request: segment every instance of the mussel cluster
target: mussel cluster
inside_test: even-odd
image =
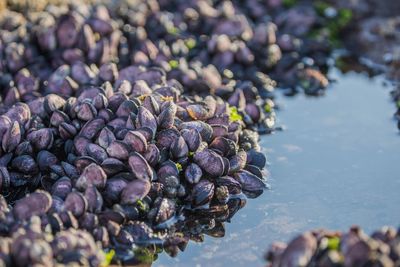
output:
[[[323,74],[330,46],[324,41],[309,37],[307,33],[322,22],[312,6],[300,5],[287,9],[278,1],[179,1],[132,0],[128,1],[105,1],[90,5],[73,1],[65,3],[45,4],[30,9],[14,3],[0,15],[0,189],[3,197],[0,221],[0,235],[6,240],[0,251],[0,257],[7,266],[24,266],[27,261],[59,264],[76,262],[97,267],[102,258],[92,243],[97,242],[98,249],[115,252],[114,262],[132,263],[141,246],[156,254],[163,247],[171,256],[184,249],[189,239],[201,241],[204,234],[219,237],[224,236],[224,223],[246,204],[246,199],[258,197],[266,187],[266,159],[258,144],[258,133],[268,133],[274,130],[275,119],[273,91],[277,85],[297,90],[300,85],[307,94],[321,94],[329,82]],[[24,250],[32,243],[39,243],[31,254]],[[16,250],[12,245],[21,243]]]
[[[354,226],[347,232],[332,231],[324,229],[321,229],[303,233],[287,244],[279,242],[272,244],[265,257],[268,262],[268,266],[274,267],[293,266],[324,266],[328,267],[373,266],[382,266],[386,267],[393,266],[400,266],[400,232],[394,228],[386,227],[376,231],[369,236],[362,231],[358,226]]]
[[[183,88],[176,80],[168,80],[162,69],[131,66],[127,70],[121,70],[119,77],[127,75],[127,80],[121,78],[112,83],[108,81],[97,86],[79,87],[74,97],[64,97],[54,94],[39,97],[27,103],[18,102],[12,106],[1,117],[1,191],[12,206],[10,213],[2,218],[2,235],[10,235],[16,225],[22,225],[34,216],[39,216],[43,228],[50,228],[52,232],[64,231],[71,227],[85,229],[105,248],[113,248],[125,255],[137,244],[172,242],[176,239],[176,228],[185,238],[179,242],[188,241],[191,234],[198,235],[199,221],[194,225],[184,219],[198,215],[207,216],[207,230],[213,229],[216,220],[223,223],[245,204],[245,196],[252,198],[260,195],[265,187],[263,171],[266,160],[258,145],[258,133],[245,128],[243,120],[232,120],[232,107],[220,98],[212,95],[206,97],[182,95]]]

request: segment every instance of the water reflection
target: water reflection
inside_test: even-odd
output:
[[[249,201],[244,209],[240,210],[231,223],[226,225],[226,236],[220,239],[206,238],[205,242],[200,244],[190,243],[185,252],[173,259],[163,253],[153,266],[263,266],[262,255],[273,240],[288,240],[299,232],[316,227],[326,227],[344,230],[353,224],[360,224],[367,232],[386,224],[397,225],[400,221],[400,177],[397,166],[400,161],[400,138],[392,118],[393,109],[389,99],[389,88],[384,88],[380,79],[369,79],[360,74],[349,73],[343,76],[334,71],[330,76],[339,78],[337,82],[324,98],[308,98],[300,94],[292,98],[282,97],[278,98],[284,109],[278,113],[279,122],[287,127],[286,131],[263,137],[262,145],[269,156],[272,189],[257,199]]]

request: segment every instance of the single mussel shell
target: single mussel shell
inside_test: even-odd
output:
[[[202,141],[202,139],[200,133],[195,129],[184,129],[180,131],[181,135],[185,141],[188,146],[189,150],[192,152],[194,152],[199,148]]]
[[[65,14],[63,15],[59,18],[56,30],[57,42],[61,47],[65,48],[69,48],[74,46],[78,40],[79,35],[79,31],[78,29],[82,26],[82,22],[77,14],[71,13],[69,14]]]
[[[171,101],[167,101],[166,104],[163,105],[163,108],[160,114],[158,115],[157,120],[158,124],[160,128],[165,129],[173,127],[176,113],[177,111],[177,106]]]
[[[56,196],[52,196],[52,205],[49,211],[50,214],[57,214],[63,211],[64,211],[64,200]]]
[[[143,199],[149,192],[151,187],[149,180],[137,179],[128,183],[124,189],[122,190],[121,197],[121,204],[134,204],[139,200]]]
[[[46,150],[43,150],[38,153],[36,161],[38,163],[40,171],[51,171],[50,166],[58,164],[58,160],[56,156],[50,152]]]
[[[8,171],[6,167],[0,167],[0,192],[7,192],[9,189],[11,183],[11,179]]]
[[[211,126],[213,130],[213,134],[212,138],[213,140],[218,137],[224,137],[228,135],[228,127],[224,125],[216,124],[218,125],[212,124],[211,125]]]
[[[259,167],[252,165],[248,164],[245,166],[245,170],[246,170],[255,175],[261,179],[264,179],[265,178],[263,173],[259,168]],[[264,172],[266,171],[265,169]]]
[[[155,144],[149,144],[146,151],[145,150],[144,156],[146,160],[149,164],[150,166],[154,167],[159,163],[160,159],[160,152],[158,148]]]
[[[5,114],[11,121],[17,121],[20,125],[24,125],[31,117],[31,114],[29,106],[25,103],[21,102],[19,102],[15,104],[10,108],[9,108]]]
[[[246,114],[248,114],[253,122],[257,123],[258,122],[259,122],[263,114],[263,113],[260,106],[254,103],[247,103],[245,109]]]
[[[63,167],[60,165],[53,165],[51,166],[50,167],[50,168],[53,174],[59,176],[65,176],[65,173]]]
[[[79,227],[84,229],[88,231],[92,231],[93,229],[99,225],[99,221],[97,215],[89,212],[85,212],[79,219]]]
[[[55,94],[48,94],[45,98],[43,103],[45,111],[49,114],[52,114],[53,111],[62,109],[66,103],[66,101],[61,97]]]
[[[265,183],[258,177],[255,175],[245,170],[243,170],[234,174],[234,178],[241,184],[243,193],[250,198],[255,198],[262,194],[264,190],[266,187]]]
[[[107,64],[103,64],[99,69],[99,71],[98,75],[101,80],[104,81],[114,82],[118,77],[118,71],[117,67],[115,63],[105,63]]]
[[[115,114],[119,117],[127,117],[132,113],[137,114],[138,112],[138,107],[134,101],[130,100],[125,100],[125,101],[121,103],[117,110]]]
[[[72,65],[71,70],[71,78],[75,81],[81,85],[90,84],[91,82],[95,77],[95,75],[89,67],[81,61],[77,61]],[[73,51],[77,51],[74,53],[82,55],[82,51],[78,49],[79,50],[71,50]]]
[[[192,184],[195,184],[199,182],[203,174],[201,169],[197,164],[193,163],[190,163],[186,168],[184,173],[186,181],[187,181]]]
[[[52,129],[48,128],[43,128],[38,130],[30,132],[27,137],[27,140],[30,141],[33,146],[38,150],[42,150],[49,149],[53,146],[54,138]]]
[[[136,152],[132,152],[130,156],[128,161],[131,171],[136,178],[139,179],[146,180],[150,181],[152,179],[153,175],[153,171],[149,165],[144,157]]]
[[[245,151],[241,150],[242,151],[238,151],[238,153],[230,158],[230,170],[229,174],[232,174],[238,171],[243,169],[245,167],[247,160],[247,154]]]
[[[40,215],[44,214],[49,210],[52,205],[52,200],[51,195],[44,191],[38,190],[21,199],[16,201],[13,211],[15,218],[22,220],[26,220],[30,218],[35,215]]]
[[[107,152],[109,156],[120,160],[124,160],[128,159],[129,155],[129,147],[123,141],[115,140],[107,147]]]
[[[108,158],[107,152],[100,146],[92,143],[90,143],[86,148],[86,154],[91,157],[93,158],[100,164],[105,160]]]
[[[97,143],[102,147],[105,149],[107,149],[110,145],[112,142],[116,140],[116,138],[114,134],[108,127],[104,127],[101,131],[97,139]]]
[[[61,161],[61,166],[62,166],[66,175],[72,179],[78,178],[79,174],[78,175],[78,170],[72,165],[68,163],[63,161],[62,163]]]
[[[189,151],[189,149],[183,137],[181,135],[179,138],[175,139],[173,143],[171,144],[170,151],[173,157],[177,159],[180,158],[186,157],[188,155]]]
[[[80,131],[79,134],[82,136],[88,138],[86,139],[91,139],[93,138],[104,128],[105,124],[104,120],[99,118],[97,119],[95,119],[91,120],[84,124],[84,125]]]
[[[155,98],[151,95],[151,89],[149,88],[150,91],[148,96],[145,96],[142,105],[143,106],[153,114],[156,115],[160,114],[160,107],[158,103]],[[145,87],[146,86],[148,85],[143,81],[136,81],[135,85],[136,87],[141,86],[138,84],[142,83]],[[136,89],[138,89],[134,87],[134,91]],[[141,94],[144,95],[146,94]]]
[[[169,160],[167,160],[161,164],[157,172],[157,175],[158,179],[162,179],[168,176],[173,176],[178,177],[179,175],[179,171],[176,165],[173,161]]]
[[[58,125],[58,130],[61,138],[65,140],[71,139],[77,134],[77,130],[74,125],[65,122],[61,122],[59,126]]]
[[[111,178],[107,180],[106,185],[106,186],[103,192],[103,196],[105,203],[110,206],[114,203],[116,203],[119,201],[122,190],[125,188],[128,183],[128,181],[124,179],[120,178]]]
[[[191,118],[195,120],[206,120],[210,118],[214,115],[216,108],[216,102],[214,98],[210,96],[207,96],[203,102],[199,102],[194,104],[191,104],[186,107],[186,109]]]
[[[163,130],[157,133],[156,140],[157,141],[157,145],[160,149],[162,148],[169,149],[174,141],[180,137],[180,134],[178,130],[174,128],[170,128],[170,129]]]
[[[257,168],[262,169],[265,167],[266,163],[266,158],[264,154],[253,149],[247,151],[247,164],[253,165],[259,167]]]
[[[63,177],[59,179],[53,184],[51,191],[52,195],[55,196],[62,198],[60,199],[65,199],[68,194],[72,191],[72,183],[69,177]]]
[[[35,160],[29,155],[21,155],[23,156],[19,156],[13,159],[11,163],[12,168],[16,170],[25,174],[37,174],[39,171],[38,165],[37,165]]]
[[[70,156],[74,157],[72,161],[72,163],[73,161],[77,171],[80,173],[82,173],[86,167],[90,165],[91,164],[97,164],[96,160],[88,156],[77,157],[77,158],[72,154],[67,155]]]
[[[33,148],[29,141],[23,141],[16,147],[15,151],[15,155],[21,156],[22,155],[32,155],[33,153]]]
[[[65,210],[70,211],[74,216],[78,218],[86,212],[88,205],[86,198],[80,193],[75,191],[68,193],[64,203]]]
[[[93,104],[87,101],[85,101],[76,107],[76,110],[77,116],[80,120],[85,121],[89,121],[94,119],[97,115],[97,110]]]
[[[138,131],[128,131],[125,136],[123,140],[123,142],[129,146],[131,150],[131,151],[135,151],[142,154],[147,150],[147,143],[146,139],[143,135],[143,134]]]
[[[184,122],[179,125],[179,129],[181,130],[186,129],[193,129],[197,130],[200,134],[202,138],[203,141],[208,142],[211,140],[213,134],[213,130],[211,126],[208,124],[202,121],[191,121],[187,122]]]
[[[90,186],[94,186],[98,188],[98,189],[102,189],[105,187],[107,176],[103,169],[98,165],[94,163],[93,163],[89,165],[83,170],[83,172],[77,180],[75,185],[79,190],[83,191]]]
[[[50,124],[55,127],[57,127],[62,123],[64,122],[69,124],[70,120],[67,114],[66,115],[63,111],[57,110],[55,110],[52,114],[50,118]]]
[[[142,105],[139,109],[136,119],[136,128],[147,127],[151,129],[153,133],[156,133],[157,129],[157,121],[151,112],[144,107]]]
[[[244,197],[239,197],[237,198],[230,198],[227,204],[228,206],[229,212],[229,216],[225,219],[229,221],[236,213],[238,211],[246,205],[247,201],[248,200]]]
[[[2,145],[3,151],[7,152],[11,152],[12,151],[17,147],[21,140],[21,130],[18,121],[14,121],[4,134],[2,140]]]
[[[115,174],[125,170],[128,167],[123,162],[117,159],[113,158],[107,158],[102,162],[101,166],[105,172],[108,176],[111,176]]]
[[[222,157],[224,164],[224,169],[223,173],[224,177],[226,174],[227,176],[230,170],[230,162],[226,157]]]
[[[4,167],[8,166],[13,157],[13,153],[8,153],[0,157],[0,166],[6,166]]]
[[[179,178],[175,176],[166,176],[162,178],[160,177],[158,177],[157,182],[163,184],[164,188],[172,188],[176,189],[180,184],[179,183]]]
[[[84,193],[84,196],[87,201],[88,206],[88,210],[89,212],[98,213],[102,210],[103,204],[103,198],[99,191],[98,191],[96,187],[92,186],[91,186],[87,188]]]
[[[109,96],[108,102],[109,100],[108,108],[114,112],[115,113],[120,105],[126,100],[129,98],[124,94],[119,92],[117,92],[110,97]]]
[[[98,95],[94,97],[93,102],[94,107],[98,110],[98,115],[99,117],[104,119],[108,122],[111,117],[112,113],[110,110],[106,109],[108,105],[108,101],[107,97],[103,94],[98,94]],[[103,114],[100,114],[101,110]]]
[[[10,118],[4,115],[0,115],[0,139],[1,141],[4,134],[5,134],[7,130],[11,127],[12,124]]]
[[[218,177],[223,175],[225,166],[222,157],[220,156],[215,152],[209,149],[206,149],[202,150],[195,153],[193,158],[195,163],[199,165],[206,173],[212,177]]]
[[[237,147],[234,141],[231,140],[223,137],[216,137],[211,143],[209,146],[209,148],[219,152],[222,155],[226,157],[229,157],[236,154],[237,148]]]
[[[130,95],[130,94],[132,90],[132,86],[130,82],[126,80],[124,80],[119,84],[118,85],[116,89],[116,91],[124,94],[125,95]]]
[[[201,180],[194,186],[191,194],[192,200],[192,206],[194,207],[198,207],[203,206],[209,203],[213,197],[214,195],[214,184],[207,180]]]

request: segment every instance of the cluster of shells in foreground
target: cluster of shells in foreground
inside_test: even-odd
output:
[[[184,225],[184,235],[174,236],[165,231],[173,226],[178,229],[180,221],[185,221],[185,208],[207,216],[211,230],[215,224],[226,220],[246,203],[242,193],[251,198],[260,195],[265,187],[262,170],[266,162],[263,154],[258,151],[258,133],[243,128],[243,121],[231,121],[229,104],[216,97],[186,97],[181,95],[182,88],[176,81],[166,80],[164,71],[131,66],[129,70],[133,84],[116,81],[114,89],[109,82],[97,87],[86,88],[74,97],[65,98],[52,94],[37,98],[27,104],[20,102],[13,105],[1,117],[2,150],[1,185],[7,199],[15,204],[9,210],[6,205],[2,211],[2,223],[5,234],[13,232],[37,215],[44,230],[50,228],[54,234],[69,227],[86,229],[106,248],[111,246],[128,252],[135,243],[160,240],[171,243],[186,243],[194,225]],[[165,233],[165,237],[156,234],[155,230]],[[32,262],[39,260],[32,255]],[[41,189],[28,194],[37,187]]]

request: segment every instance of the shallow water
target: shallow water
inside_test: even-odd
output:
[[[319,227],[345,230],[353,224],[359,224],[368,232],[384,225],[400,226],[400,176],[398,168],[400,161],[400,137],[392,116],[394,108],[389,99],[389,88],[385,88],[379,78],[371,80],[361,74],[351,74],[342,75],[335,71],[329,77],[335,77],[339,80],[327,91],[326,96],[317,98],[300,95],[292,98],[279,97],[278,102],[283,108],[278,114],[278,124],[288,127],[285,131],[262,137],[261,145],[268,155],[271,175],[269,182],[273,188],[257,199],[248,201],[246,207],[239,211],[230,223],[226,225],[226,237],[218,239],[207,237],[204,243],[198,244],[190,242],[185,252],[181,253],[175,259],[163,254],[152,266],[265,266],[262,257],[268,246],[274,239],[287,241],[301,231]]]

